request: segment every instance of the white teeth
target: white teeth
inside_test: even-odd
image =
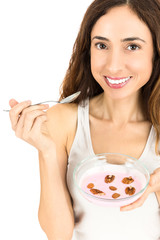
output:
[[[113,80],[107,77],[106,77],[109,82],[109,83],[114,84],[118,84],[123,83],[130,79],[130,77],[118,80]]]

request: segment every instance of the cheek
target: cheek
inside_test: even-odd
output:
[[[94,55],[94,57],[92,54],[91,59],[91,72],[96,82],[102,87],[101,84],[101,74],[103,67],[103,62],[101,60],[103,59],[98,58],[97,60],[97,56]]]
[[[105,65],[105,61],[106,61],[103,56],[99,56],[98,54],[92,54],[91,57],[91,70],[93,75],[97,73],[101,74],[99,73],[104,69]]]
[[[140,58],[133,59],[135,58],[130,59],[127,63],[128,69],[132,70],[130,71],[136,74],[137,75],[142,74],[140,75],[145,75],[149,77],[150,77],[150,76],[152,72],[152,59],[144,58],[138,57]]]

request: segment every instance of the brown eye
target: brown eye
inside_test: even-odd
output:
[[[107,49],[106,45],[102,43],[97,43],[96,46],[98,49]]]
[[[130,45],[126,48],[129,50],[134,51],[140,49],[140,47],[135,44],[131,44],[133,45]]]

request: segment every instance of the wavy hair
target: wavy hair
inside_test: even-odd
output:
[[[88,8],[85,14],[77,37],[75,43],[73,47],[73,51],[65,77],[60,88],[60,99],[67,96],[72,94],[77,91],[81,91],[80,95],[75,101],[76,104],[87,98],[91,98],[103,92],[103,90],[100,85],[96,82],[91,73],[90,56],[91,34],[92,29],[94,25],[100,17],[104,15],[112,8],[117,6],[128,5],[131,10],[147,25],[150,30],[152,37],[154,47],[154,51],[153,68],[151,76],[148,82],[142,87],[141,91],[143,102],[143,110],[146,115],[148,120],[152,123],[156,131],[156,154],[160,154],[158,151],[158,145],[160,138],[160,0],[95,0]]]

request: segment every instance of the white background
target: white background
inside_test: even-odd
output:
[[[40,189],[39,169],[37,151],[31,146],[16,137],[10,126],[9,114],[1,110],[7,108],[9,99],[14,98],[19,101],[26,100],[38,101],[43,100],[58,99],[59,95],[59,88],[67,69],[73,46],[75,40],[80,26],[81,21],[87,8],[92,1],[90,0],[64,0],[60,1],[50,0],[1,0],[0,3],[0,95],[0,176],[0,239],[5,240],[9,240],[13,239],[20,240],[47,240],[46,236],[40,227],[38,220],[38,212]]]

